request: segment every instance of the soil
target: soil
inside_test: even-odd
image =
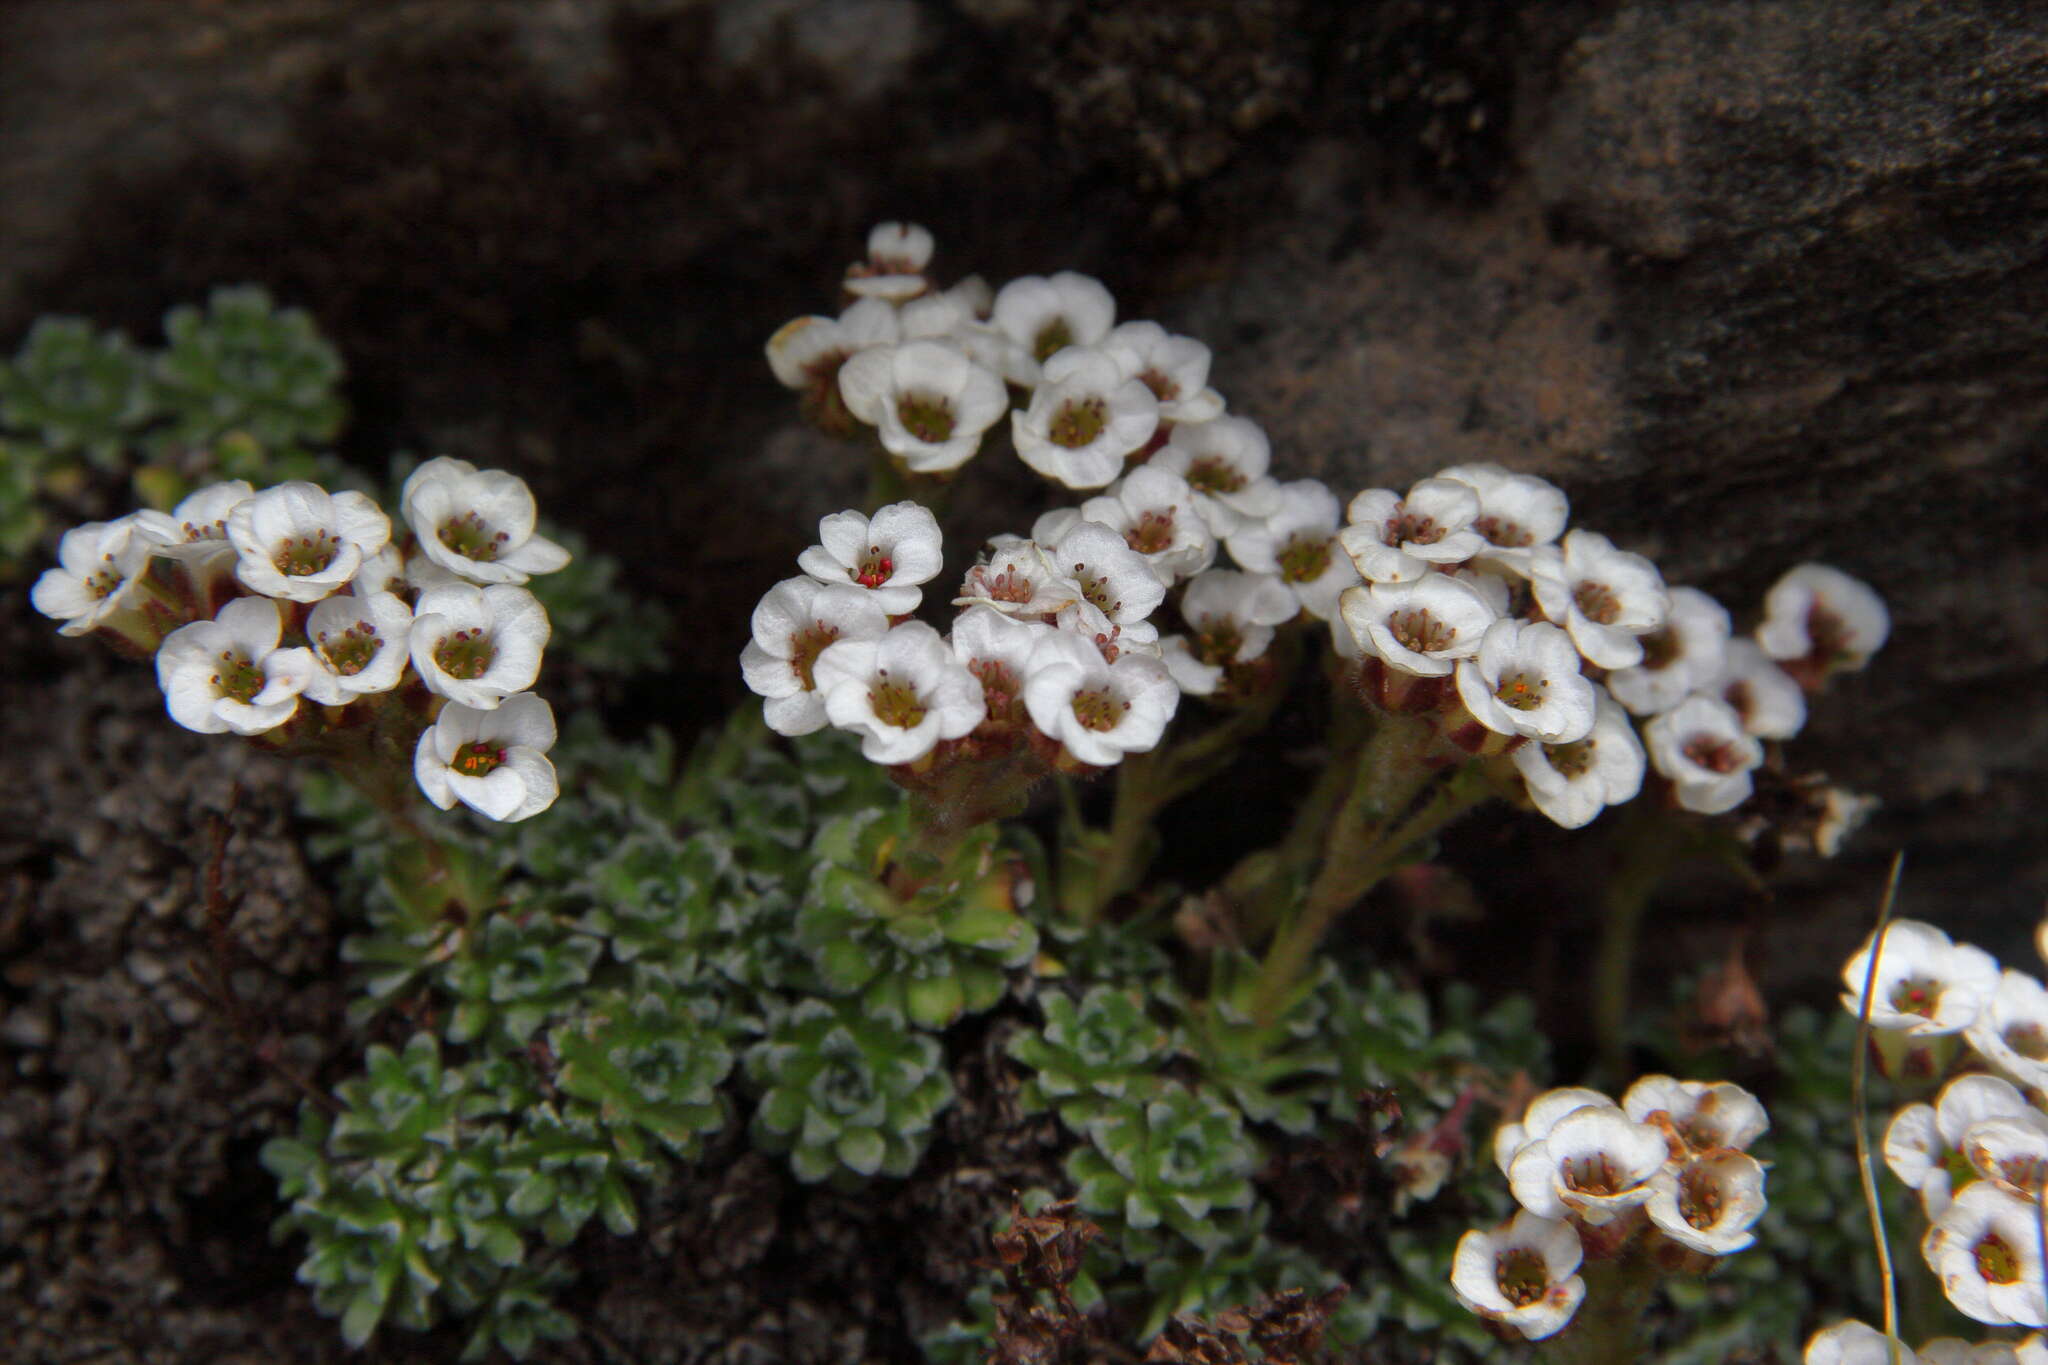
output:
[[[858,499],[862,472],[799,424],[759,353],[781,320],[822,308],[871,221],[908,217],[936,230],[942,271],[1005,277],[1072,267],[1103,276],[1123,307],[1211,342],[1218,386],[1273,433],[1279,468],[1349,487],[1406,481],[1452,460],[1497,459],[1563,483],[1580,515],[1746,615],[1783,566],[1823,558],[1872,581],[1891,601],[1896,633],[1880,664],[1821,705],[1795,756],[1886,805],[1842,860],[1788,859],[1764,901],[1709,879],[1672,894],[1644,951],[1639,996],[1724,958],[1738,933],[1769,1000],[1824,999],[1894,849],[1911,853],[1902,907],[2020,961],[2048,884],[2047,631],[2048,30],[2020,4],[1889,0],[1597,0],[1032,4],[1011,0],[390,0],[15,0],[0,25],[0,340],[46,311],[81,313],[152,340],[164,308],[246,279],[310,309],[350,361],[348,457],[376,469],[393,450],[452,453],[526,474],[551,514],[625,560],[640,592],[664,604],[674,671],[620,710],[690,734],[742,698],[732,658],[750,608],[828,512]],[[318,1361],[347,1356],[267,1238],[275,1191],[254,1153],[348,1063],[338,919],[300,850],[283,768],[172,727],[141,670],[51,637],[16,593],[0,625],[0,1313],[19,1361]],[[1050,1163],[1053,1138],[1005,1105],[1003,1071],[963,1038],[959,1105],[920,1176],[873,1205],[800,1196],[773,1164],[737,1152],[656,1197],[641,1238],[586,1238],[573,1307],[592,1328],[553,1358],[596,1361],[891,1359],[970,1282],[988,1213]],[[1575,983],[1594,919],[1570,845],[1494,818],[1458,836],[1491,919],[1384,922],[1376,943],[1490,990],[1531,989],[1567,1048],[1585,1043]],[[1027,522],[1042,498],[1020,471],[982,468],[959,488],[948,527],[956,545]],[[1281,770],[1195,799],[1168,834],[1195,849],[1289,789]],[[458,1339],[386,1333],[370,1359],[446,1360]]]

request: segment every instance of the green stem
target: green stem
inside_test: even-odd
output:
[[[1619,1086],[1628,1078],[1628,1048],[1627,1033],[1632,973],[1642,917],[1651,897],[1669,869],[1683,839],[1679,823],[1647,801],[1632,803],[1618,830],[1619,861],[1606,883],[1602,898],[1602,921],[1594,969],[1594,1025],[1601,1077],[1606,1083]]]
[[[1589,1264],[1582,1269],[1588,1293],[1567,1328],[1539,1344],[1540,1355],[1554,1365],[1631,1365],[1642,1358],[1639,1337],[1642,1318],[1658,1279],[1658,1269],[1649,1257],[1633,1251],[1618,1260]]]

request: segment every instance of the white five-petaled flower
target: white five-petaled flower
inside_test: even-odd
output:
[[[1057,570],[1046,548],[1034,540],[1010,536],[991,541],[991,550],[986,559],[968,570],[954,606],[984,605],[1012,617],[1029,620],[1052,616],[1081,598],[1082,589],[1076,581]]]
[[[1255,572],[1277,574],[1294,592],[1303,609],[1315,618],[1326,620],[1336,614],[1339,596],[1358,581],[1358,573],[1338,541],[1339,506],[1335,495],[1319,480],[1305,479],[1281,484],[1275,509],[1259,521],[1242,524],[1226,538],[1230,554],[1242,568]]]
[[[920,225],[894,221],[877,224],[868,234],[866,259],[849,265],[844,280],[845,289],[856,296],[901,303],[924,293],[928,285],[924,274],[936,244],[930,231]]]
[[[1013,341],[1035,366],[1041,366],[1055,353],[1069,347],[1095,347],[1107,337],[1115,322],[1115,300],[1099,280],[1068,270],[1049,277],[1027,276],[1010,281],[993,297],[990,324]],[[1027,382],[1027,388],[1038,383],[1035,377]]]
[[[421,679],[429,690],[473,709],[490,710],[511,695],[527,690],[537,677],[551,625],[544,607],[528,589],[508,584],[449,583],[422,591],[417,601],[409,634],[409,653]]]
[[[169,715],[183,727],[201,733],[262,734],[288,721],[296,710],[304,675],[280,664],[281,605],[266,597],[242,597],[226,603],[213,620],[188,623],[166,636],[156,654],[156,668]]]
[[[1045,553],[1056,571],[1078,585],[1080,601],[1098,610],[1117,626],[1129,627],[1145,620],[1162,602],[1166,591],[1143,556],[1131,548],[1123,536],[1113,529],[1085,519],[1076,519],[1054,538]]]
[[[1493,1140],[1493,1151],[1496,1164],[1504,1176],[1510,1172],[1514,1158],[1526,1146],[1546,1138],[1556,1122],[1570,1112],[1590,1106],[1612,1106],[1613,1102],[1605,1093],[1585,1087],[1562,1087],[1543,1092],[1526,1105],[1521,1120],[1502,1124],[1496,1131]]]
[[[1762,763],[1763,753],[1760,743],[1744,729],[1735,710],[1719,699],[1694,693],[1671,710],[1648,721],[1643,735],[1653,765],[1673,783],[1677,800],[1684,809],[1715,815],[1732,809],[1750,797],[1754,785],[1750,773]]]
[[[1280,485],[1269,476],[1270,442],[1261,428],[1248,418],[1226,416],[1207,421],[1176,426],[1165,445],[1149,460],[1149,466],[1182,475],[1192,491],[1197,505],[1215,536],[1226,537],[1273,514],[1280,505]]]
[[[1632,1122],[1619,1107],[1608,1104],[1578,1108],[1557,1119],[1546,1137],[1525,1146],[1513,1159],[1509,1171],[1510,1187],[1523,1207],[1544,1217],[1559,1218],[1575,1215],[1590,1226],[1603,1226],[1651,1197],[1650,1180],[1664,1165],[1669,1150],[1663,1133],[1654,1126]]]
[[[2044,1299],[2037,1213],[2032,1201],[2016,1197],[1991,1181],[1977,1181],[1960,1191],[1929,1228],[1922,1241],[1922,1257],[1940,1280],[1951,1304],[1973,1320],[1994,1325],[2048,1326],[2048,1302]]]
[[[1582,675],[1579,653],[1566,633],[1553,625],[1509,618],[1494,621],[1483,633],[1476,655],[1456,661],[1456,682],[1461,700],[1479,723],[1498,734],[1523,736],[1552,746],[1583,740],[1593,729],[1598,697],[1593,683]]]
[[[941,742],[969,734],[986,715],[982,681],[958,660],[944,638],[923,622],[906,622],[871,640],[842,639],[824,648],[812,668],[832,725],[862,735],[862,754],[873,762],[892,765],[913,762]]]
[[[2044,1176],[2048,1176],[2048,1116],[2031,1108],[2021,1113],[1982,1119],[1966,1128],[1959,1149],[1971,1169],[1979,1176],[2031,1205],[2040,1197]]]
[[[1755,1241],[1751,1228],[1766,1207],[1764,1167],[1745,1152],[1723,1149],[1702,1153],[1653,1175],[1646,1211],[1653,1225],[1671,1240],[1696,1251],[1720,1257],[1743,1249]]]
[[[1373,584],[1348,589],[1341,597],[1342,619],[1365,653],[1381,659],[1390,667],[1413,675],[1441,677],[1451,674],[1459,660],[1474,657],[1497,616],[1478,588],[1457,577],[1434,572],[1411,583]]]
[[[1074,345],[1056,353],[1042,365],[1042,383],[1034,390],[1028,407],[1012,412],[1012,437],[1018,455],[1033,471],[1073,489],[1093,489],[1108,485],[1122,473],[1127,458],[1145,446],[1157,429],[1160,409],[1152,391],[1139,379],[1125,376],[1117,361],[1102,349]]]
[[[1816,679],[1819,673],[1861,669],[1889,637],[1889,615],[1882,598],[1866,584],[1830,566],[1810,563],[1797,566],[1778,580],[1765,596],[1765,618],[1755,634],[1758,642],[1769,656],[1788,663],[1808,665]]]
[[[524,584],[533,575],[555,572],[569,563],[569,553],[561,546],[535,533],[536,513],[533,495],[523,479],[503,470],[480,470],[466,461],[442,455],[423,463],[407,478],[401,493],[401,513],[416,537],[419,548],[428,559],[472,582]]]
[[[1405,498],[1389,489],[1368,489],[1356,495],[1349,504],[1341,542],[1362,577],[1370,582],[1408,582],[1420,577],[1433,567],[1464,563],[1486,548],[1487,541],[1473,526],[1481,510],[1477,492],[1468,482],[1435,476],[1411,486]]]
[[[1604,808],[1631,800],[1639,793],[1646,767],[1645,751],[1625,711],[1601,690],[1596,688],[1596,709],[1592,728],[1584,738],[1564,745],[1524,744],[1509,755],[1524,779],[1531,800],[1543,814],[1565,829],[1578,829],[1591,822]]]
[[[555,767],[545,755],[557,739],[557,728],[548,702],[531,692],[506,697],[494,710],[480,710],[452,701],[444,704],[434,724],[420,735],[414,762],[416,780],[429,801],[442,810],[452,809],[457,800],[491,819],[506,822],[520,821],[547,809],[555,801],[559,788]]]
[[[824,649],[840,639],[877,640],[888,631],[888,614],[874,599],[874,594],[850,585],[825,584],[807,576],[784,580],[766,593],[752,613],[752,638],[740,656],[745,685],[764,698],[764,718],[771,729],[788,737],[812,733],[828,724],[823,695],[817,690],[813,664]]]
[[[1133,320],[1113,328],[1099,345],[1116,359],[1128,376],[1142,380],[1158,399],[1161,421],[1178,424],[1207,422],[1222,415],[1225,404],[1220,394],[1207,384],[1212,355],[1207,345],[1188,337],[1171,334],[1157,323]]]
[[[1584,1253],[1578,1232],[1566,1221],[1541,1217],[1522,1209],[1508,1222],[1489,1230],[1473,1229],[1462,1235],[1454,1256],[1451,1284],[1455,1295],[1468,1310],[1513,1329],[1529,1340],[1545,1339],[1569,1324],[1587,1289],[1578,1271]]]
[[[157,542],[137,513],[111,521],[86,523],[66,531],[59,542],[58,565],[43,572],[31,591],[32,604],[44,615],[62,622],[58,633],[71,637],[88,633],[126,609],[139,605],[143,592],[141,578]]]
[[[827,515],[819,521],[820,544],[805,549],[798,558],[799,568],[822,583],[854,585],[872,594],[878,606],[893,616],[914,612],[922,596],[920,585],[934,577],[943,565],[942,536],[934,513],[913,501],[903,501],[880,508],[870,517],[854,509]]]
[[[387,691],[398,685],[406,666],[413,612],[402,599],[389,592],[351,593],[330,596],[314,606],[304,626],[309,645],[280,651],[271,659],[272,672],[294,671],[299,677],[299,689],[313,702],[333,706],[344,705],[359,697]]]
[[[1534,549],[1526,563],[1536,601],[1548,619],[1566,628],[1585,657],[1599,667],[1614,669],[1635,666],[1645,657],[1642,636],[1662,626],[1668,614],[1668,593],[1655,566],[1645,557],[1617,549],[1606,536],[1577,528],[1565,535],[1561,548],[1545,546]]]
[[[1670,608],[1665,624],[1642,636],[1643,658],[1636,666],[1615,669],[1606,680],[1609,691],[1635,715],[1650,716],[1671,709],[1693,691],[1711,691],[1722,674],[1731,633],[1730,613],[1710,595],[1691,587],[1670,588]]]
[[[895,344],[902,335],[896,308],[879,299],[858,299],[837,318],[805,315],[785,323],[766,343],[766,356],[779,382],[800,393],[805,417],[830,434],[850,438],[857,430],[856,420],[844,407],[837,376],[846,359],[871,347]]]
[[[1102,495],[1086,500],[1079,509],[1082,517],[1121,533],[1132,550],[1144,558],[1162,585],[1168,587],[1205,569],[1215,560],[1217,541],[1195,506],[1190,488],[1179,475],[1146,464],[1133,470]]]
[[[877,429],[883,447],[915,473],[943,473],[959,468],[977,452],[985,432],[1010,409],[1002,377],[970,359],[964,352],[940,340],[911,340],[895,346],[878,346],[852,354],[838,370],[838,383],[846,409],[859,420]]]
[[[228,516],[227,535],[237,554],[236,576],[255,593],[296,602],[316,602],[349,583],[366,558],[379,552],[390,539],[390,521],[374,501],[359,491],[332,493],[309,482],[293,481],[267,489],[234,506]]]
[[[1295,618],[1299,611],[1295,597],[1275,575],[1211,569],[1190,580],[1179,608],[1192,634],[1163,642],[1167,667],[1184,692],[1203,696],[1214,694],[1228,665],[1251,662],[1263,656],[1273,640],[1275,627]]]
[[[227,521],[234,508],[254,496],[253,486],[243,479],[210,484],[189,494],[169,513],[144,511],[134,514],[157,544],[154,552],[194,569],[224,567],[234,558],[235,552],[227,537]]]
[[[1806,695],[1794,678],[1770,659],[1751,639],[1737,638],[1727,644],[1722,670],[1703,689],[1722,698],[1734,709],[1748,733],[1764,739],[1790,739],[1804,726],[1807,714]]]
[[[1898,1110],[1888,1126],[1882,1143],[1885,1163],[1905,1186],[1915,1190],[1928,1217],[1936,1218],[1949,1203],[1958,1182],[1968,1182],[1972,1173],[1963,1146],[1966,1135],[1977,1125],[1988,1120],[2024,1116],[2035,1112],[2023,1094],[2005,1079],[1975,1072],[1947,1084],[1935,1104],[1915,1103]]]
[[[1481,506],[1472,526],[1488,541],[1483,557],[1515,572],[1526,573],[1531,550],[1554,542],[1563,533],[1569,512],[1565,493],[1541,478],[1509,471],[1496,463],[1473,463],[1441,469],[1436,477],[1460,481],[1474,488]]]
[[[2030,974],[2009,968],[2002,971],[1997,988],[1965,1032],[1966,1040],[1980,1056],[2013,1080],[2034,1089],[2048,1090],[2048,987]]]
[[[1856,1320],[1846,1320],[1815,1333],[1808,1341],[1803,1354],[1803,1365],[1919,1365],[1917,1355],[1903,1343],[1890,1340],[1880,1331]]]
[[[1113,766],[1127,753],[1148,751],[1156,745],[1177,709],[1180,692],[1161,661],[1133,654],[1120,654],[1113,663],[1106,660],[1097,646],[1075,633],[1061,630],[1039,640],[1031,657],[1022,695],[1034,725],[1045,735],[1060,742],[1077,761],[1097,766]]]
[[[1869,1019],[1872,1029],[1901,1031],[1911,1037],[1960,1033],[1974,1022],[1999,987],[1999,966],[1991,955],[1972,945],[1957,943],[1938,927],[1918,920],[1898,919],[1887,925],[1872,985]],[[1859,1014],[1874,941],[1868,940],[1844,965],[1842,1005],[1852,1014]]]
[[[1051,625],[1015,619],[985,605],[974,605],[961,612],[954,622],[948,641],[956,657],[979,681],[983,690],[987,721],[1002,726],[1023,720],[1022,691],[1032,655],[1038,643],[1055,631]]]
[[[1631,1120],[1670,1126],[1671,1131],[1692,1151],[1705,1152],[1723,1148],[1742,1150],[1769,1128],[1767,1112],[1753,1094],[1733,1083],[1682,1080],[1659,1073],[1639,1078],[1622,1097],[1621,1106]]]

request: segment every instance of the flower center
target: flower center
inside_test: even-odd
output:
[[[1312,582],[1322,577],[1331,563],[1330,540],[1327,536],[1319,537],[1305,533],[1292,539],[1277,556],[1283,578],[1290,582],[1301,583]]]
[[[982,580],[984,594],[993,600],[1016,604],[1029,603],[1035,594],[1035,585],[1032,579],[1014,568],[1007,568],[992,575],[984,575]]]
[[[1734,772],[1742,766],[1742,756],[1735,743],[1723,737],[1707,733],[1700,733],[1689,738],[1681,749],[1683,756],[1691,762],[1714,773],[1725,774]]]
[[[1099,397],[1069,400],[1055,413],[1048,425],[1048,440],[1069,450],[1085,447],[1100,437],[1107,425],[1107,410],[1105,401]]]
[[[812,625],[794,633],[791,638],[792,653],[791,666],[806,692],[815,690],[813,667],[819,654],[840,636],[839,628],[815,620]]]
[[[1545,701],[1544,693],[1548,686],[1548,679],[1521,672],[1503,675],[1495,691],[1496,699],[1509,708],[1526,712],[1540,707]]]
[[[506,751],[487,741],[477,740],[463,745],[457,750],[449,766],[458,774],[473,777],[484,777],[497,768],[505,761]]]
[[[1098,689],[1076,692],[1071,704],[1074,715],[1082,726],[1090,731],[1105,732],[1113,730],[1130,708],[1130,703],[1105,690]]]
[[[1589,620],[1601,624],[1612,624],[1620,614],[1620,602],[1615,593],[1605,585],[1583,580],[1573,590],[1573,601],[1580,613]]]
[[[443,638],[435,649],[434,659],[438,667],[451,678],[473,680],[482,676],[490,667],[495,655],[494,645],[488,633],[481,628],[458,630]]]
[[[1690,1226],[1702,1230],[1714,1227],[1720,1221],[1723,1207],[1723,1195],[1718,1185],[1709,1173],[1698,1169],[1688,1169],[1679,1177],[1678,1213]]]
[[[1147,510],[1141,513],[1126,534],[1126,540],[1130,547],[1139,554],[1150,555],[1164,552],[1173,546],[1175,531],[1174,515],[1172,511]]]
[[[1496,1282],[1504,1298],[1517,1307],[1526,1306],[1541,1299],[1549,1289],[1547,1266],[1539,1253],[1531,1249],[1518,1247],[1501,1253],[1496,1258]]]
[[[1855,651],[1850,648],[1849,631],[1841,617],[1823,603],[1817,601],[1808,609],[1807,630],[1813,653],[1824,660],[1835,660],[1853,657]]]
[[[1568,779],[1575,779],[1585,774],[1592,766],[1595,742],[1591,737],[1572,743],[1544,746],[1546,758],[1554,770]]]
[[[1073,575],[1081,588],[1084,599],[1108,615],[1114,615],[1122,606],[1120,599],[1111,599],[1112,587],[1106,575],[1097,575],[1080,562],[1073,566]]]
[[[1505,548],[1522,548],[1534,544],[1533,534],[1517,523],[1504,520],[1496,516],[1487,515],[1474,520],[1473,527],[1491,544]]]
[[[1191,461],[1185,476],[1187,483],[1195,490],[1213,495],[1241,491],[1248,481],[1245,475],[1227,460],[1216,456],[1206,456]]]
[[[1587,1157],[1568,1159],[1563,1163],[1562,1180],[1566,1188],[1574,1192],[1602,1196],[1611,1196],[1620,1192],[1621,1184],[1614,1171],[1609,1157],[1604,1152]]]
[[[2019,1258],[2013,1249],[1995,1233],[1988,1233],[1973,1247],[1978,1273],[1987,1283],[2003,1285],[2017,1282],[2020,1272]]]
[[[250,704],[265,684],[264,674],[247,657],[233,650],[226,650],[220,656],[220,671],[212,676],[211,681],[219,690],[221,696]]]
[[[1913,976],[1902,980],[1893,987],[1889,997],[1890,1008],[1899,1013],[1914,1014],[1931,1019],[1936,1015],[1943,990],[1943,983],[1933,978]]]
[[[1643,650],[1643,659],[1639,667],[1651,671],[1661,671],[1676,662],[1682,656],[1681,643],[1676,631],[1667,627],[1655,630],[1640,637]]]
[[[1388,620],[1388,628],[1394,639],[1403,647],[1416,653],[1425,654],[1436,652],[1449,647],[1455,639],[1455,631],[1447,625],[1436,620],[1426,608],[1417,608],[1393,613]]]
[[[870,546],[867,553],[851,572],[853,579],[862,587],[872,589],[882,586],[893,576],[895,569],[892,558],[878,546]]]
[[[1430,516],[1404,510],[1392,522],[1393,541],[1428,545],[1440,542],[1447,533],[1448,528],[1438,526]]]
[[[919,440],[929,444],[942,443],[951,437],[957,420],[947,399],[937,396],[906,393],[899,398],[897,406],[898,417],[905,429]]]
[[[319,638],[319,648],[333,670],[341,676],[355,676],[373,661],[384,644],[370,621],[359,621],[340,632],[339,638],[332,638],[324,631]]]
[[[968,662],[967,667],[983,685],[986,714],[991,721],[1001,723],[1010,720],[1020,692],[1019,680],[1009,666],[999,660],[977,659]]]
[[[288,537],[279,544],[272,563],[281,574],[295,577],[312,575],[326,569],[339,554],[340,544],[339,538],[323,528],[296,539]]]
[[[1041,363],[1058,351],[1072,344],[1074,339],[1070,325],[1064,316],[1057,316],[1048,322],[1039,332],[1034,340],[1033,351],[1034,358]]]
[[[1233,662],[1243,645],[1242,633],[1236,622],[1228,618],[1222,618],[1200,627],[1194,637],[1194,653],[1206,665],[1221,667]]]
[[[125,581],[125,576],[114,567],[112,555],[106,555],[104,559],[104,567],[84,579],[84,589],[96,600],[104,600],[120,588]]]
[[[226,522],[224,517],[211,523],[196,524],[188,521],[182,524],[181,530],[187,544],[226,539]]]
[[[2007,1045],[2022,1056],[2037,1061],[2048,1060],[2048,1033],[2037,1023],[2031,1021],[2012,1025],[2005,1029],[2002,1036]]]
[[[1179,397],[1181,389],[1177,383],[1156,369],[1147,368],[1136,377],[1147,386],[1159,402],[1169,402]]]
[[[1980,1151],[1979,1158],[1989,1168],[1986,1172],[2005,1184],[2016,1187],[2032,1196],[2038,1196],[2047,1162],[2038,1156],[2022,1155],[2005,1159],[1987,1158],[1988,1154]]]
[[[438,535],[443,545],[458,555],[479,562],[495,562],[509,540],[509,532],[495,531],[473,510],[458,517],[450,518],[439,527]]]
[[[884,724],[894,728],[909,730],[920,724],[928,712],[918,694],[910,685],[889,679],[886,669],[881,670],[869,691],[870,706],[875,717]]]

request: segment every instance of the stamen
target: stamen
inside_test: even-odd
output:
[[[1103,398],[1092,396],[1086,398],[1069,400],[1053,415],[1048,424],[1048,439],[1063,448],[1078,449],[1087,446],[1100,437],[1107,425],[1107,407]]]

